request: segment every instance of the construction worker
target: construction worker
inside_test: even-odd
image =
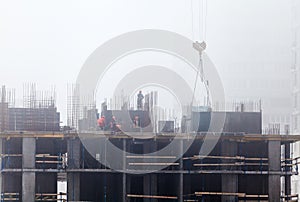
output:
[[[187,117],[185,115],[182,117],[181,124],[181,131],[182,133],[186,133],[187,131]]]
[[[140,125],[139,120],[139,116],[136,115],[134,118],[133,122],[134,124],[134,128],[138,128]]]
[[[104,130],[106,124],[105,121],[105,117],[103,116],[102,115],[100,119],[98,119],[98,126],[99,126],[101,130]]]
[[[111,133],[114,134],[117,130],[117,124],[115,116],[112,116],[110,124]]]
[[[138,110],[142,110],[144,95],[143,95],[141,90],[140,90],[137,96],[138,97],[137,100],[137,108]]]

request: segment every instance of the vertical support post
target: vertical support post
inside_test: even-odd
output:
[[[130,195],[131,191],[131,175],[129,174],[127,174],[126,179],[126,187],[127,193],[129,193]]]
[[[178,196],[179,202],[183,202],[183,172],[182,174],[183,168],[183,140],[180,140],[180,152],[181,156],[179,160],[179,168],[180,172],[179,177],[179,194],[178,192],[179,198]]]
[[[35,201],[35,173],[33,169],[35,169],[35,165],[36,145],[36,140],[37,139],[29,137],[31,138],[24,137],[22,140],[22,152],[23,156],[22,161],[22,166],[23,170],[22,175],[22,201],[26,202],[29,201]]]
[[[79,138],[71,138],[73,139],[68,139],[67,147],[68,157],[68,169],[79,169],[80,167],[80,161],[81,155],[80,157],[81,149],[81,143]],[[67,191],[68,201],[80,201],[80,173],[72,172],[67,172]]]
[[[158,191],[157,193],[157,174],[153,173],[151,175],[150,173],[151,187],[151,192],[153,195],[157,195]],[[156,140],[153,140],[151,148],[152,148],[152,152],[157,151],[157,143],[156,141],[158,140],[154,139]],[[153,201],[155,202],[155,200]]]
[[[143,178],[144,184],[143,183],[144,191],[144,195],[157,195],[157,176],[156,174],[152,174],[148,173],[150,174],[145,174]],[[145,202],[156,202],[159,200],[155,199],[149,199],[145,198],[144,201]]]
[[[281,161],[281,143],[280,141],[276,141],[270,140],[268,143],[268,150],[269,168],[269,172],[278,172],[278,174],[274,173],[269,174],[268,183],[268,189],[269,201],[276,202],[280,202],[280,181]]]
[[[151,195],[151,181],[150,181],[151,179],[150,174],[145,174],[143,177],[143,194],[146,195]],[[148,142],[144,143],[143,147],[144,153],[149,153],[150,149],[150,146]],[[150,202],[151,199],[148,199],[146,198],[142,201],[146,202]]]
[[[150,174],[145,174],[143,178],[143,189],[144,195],[151,195],[151,187]],[[143,201],[145,202],[149,202],[152,200],[150,199],[145,198]]]
[[[121,201],[126,202],[126,177],[127,177],[126,172],[126,162],[127,164],[126,159],[126,138],[124,138],[123,141],[123,167],[122,182],[123,180],[122,187],[122,198],[123,200]]]
[[[0,138],[0,164],[1,168],[0,173],[0,194],[4,193],[3,192],[3,188],[2,190],[3,185],[2,170],[3,169],[2,164],[2,159],[3,155],[2,157],[3,151],[3,145],[2,138]]]
[[[150,179],[151,177],[150,181],[151,179],[151,192],[153,195],[157,195],[157,174],[153,173],[154,174],[150,174]]]
[[[132,175],[128,174],[126,176],[126,192],[130,194],[131,192],[131,176]],[[130,154],[131,150],[130,150],[132,145],[132,141],[128,139],[128,146],[127,144],[128,150],[127,150]]]
[[[237,193],[238,191],[238,176],[235,174],[223,174],[221,175],[222,187],[222,192],[233,193]],[[229,156],[233,157],[237,155],[237,142],[231,141],[225,141],[221,142],[221,156]],[[236,201],[236,197],[234,196],[222,196],[222,202],[232,201]],[[231,162],[235,160],[229,160],[225,159],[221,161],[225,163],[233,163]]]
[[[144,195],[156,195],[157,193],[157,176],[156,174],[152,174],[148,173],[150,174],[145,174],[143,178],[143,183]],[[152,150],[156,150],[156,140],[152,141],[150,141],[145,143],[144,146],[144,153],[148,153],[154,151]],[[146,199],[146,198],[142,201],[147,202],[157,202],[157,199]]]
[[[286,173],[285,178],[285,194],[286,196],[291,195],[291,175],[287,175]],[[285,146],[285,162],[287,164],[289,164],[293,161],[289,160],[286,160],[286,159],[290,159],[291,158],[290,153],[290,143],[286,143]],[[291,167],[287,166],[285,166],[285,170],[286,172],[290,172],[291,171]],[[288,197],[287,200],[290,200]]]

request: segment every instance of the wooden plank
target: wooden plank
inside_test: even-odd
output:
[[[8,196],[6,195],[15,196],[19,196],[21,194],[17,193],[13,193],[5,192],[7,193],[2,193],[2,195]]]
[[[219,195],[234,196],[244,196],[247,194],[243,193],[238,193],[222,192],[195,192],[195,195],[201,196],[202,195]]]
[[[205,156],[193,155],[195,156],[191,157],[192,160],[205,159],[230,159],[234,160],[238,159],[239,160],[243,160],[244,158],[240,156],[236,156],[232,157],[228,156]]]
[[[293,194],[291,195],[281,195],[281,198],[298,198],[298,194]]]
[[[36,155],[36,158],[59,158],[60,156],[49,156],[51,155],[46,156]],[[62,157],[63,156],[61,156],[61,157]]]
[[[176,156],[126,156],[126,158],[137,159],[153,159],[151,158],[158,159],[176,159]]]
[[[129,165],[136,166],[169,166],[174,165],[178,166],[180,164],[178,163],[149,163],[151,162],[147,163],[146,162],[144,163],[129,163]]]
[[[251,166],[262,166],[260,165],[265,166],[270,165],[267,163],[244,163],[244,165]]]
[[[204,166],[202,167],[209,166],[241,166],[245,164],[240,163],[225,163],[221,164],[223,163],[217,164],[208,164],[202,163],[204,164],[192,164],[195,166],[199,166],[197,167]]]
[[[251,195],[244,193],[237,193],[221,192],[195,192],[195,195],[201,196],[202,195],[219,195],[234,196],[238,196],[240,198],[268,198],[268,195]]]
[[[199,167],[204,166],[202,167],[209,166],[266,166],[269,164],[267,163],[249,163],[238,162],[234,163],[216,163],[208,164],[204,163],[192,164],[195,166]]]
[[[243,197],[246,198],[268,198],[268,195],[249,195],[247,194]]]
[[[50,163],[55,164],[62,163],[62,161],[36,161],[36,163],[47,163],[52,164]]]
[[[259,158],[253,157],[237,156],[203,156],[195,155],[192,157],[190,158],[201,159],[227,159],[238,160],[255,161],[266,161],[269,159],[267,158]]]
[[[60,194],[54,193],[36,193],[36,196],[55,196],[68,195],[65,193],[58,193]]]
[[[173,196],[166,196],[150,195],[141,195],[131,194],[127,194],[127,197],[130,198],[145,198],[160,199],[172,199],[177,200],[178,198],[179,197]]]

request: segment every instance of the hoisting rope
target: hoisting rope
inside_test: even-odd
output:
[[[210,100],[208,84],[208,82],[205,78],[203,65],[202,52],[206,49],[206,45],[205,41],[206,37],[206,30],[207,22],[206,24],[207,16],[207,1],[205,0],[201,0],[201,5],[199,2],[199,17],[200,19],[200,14],[201,12],[202,13],[202,22],[199,18],[199,34],[200,36],[200,27],[202,27],[202,36],[203,42],[201,43],[200,44],[197,40],[194,44],[193,42],[193,46],[199,53],[199,61],[195,80],[194,85],[193,93],[191,103],[191,108],[192,108],[194,100],[197,84],[199,75],[200,73],[201,82],[203,82],[205,86],[206,90],[207,98],[206,102],[207,106],[211,106]],[[192,22],[192,29],[193,41],[194,39],[194,17],[193,0],[191,0],[191,4]],[[201,7],[202,8],[202,12],[201,11]]]

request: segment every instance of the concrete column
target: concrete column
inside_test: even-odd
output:
[[[75,138],[73,139],[69,139],[67,144],[68,162],[68,168],[75,169],[80,168],[81,149],[81,143],[79,138]]]
[[[239,192],[238,191],[238,176],[235,174],[222,174],[221,179],[222,177],[222,192],[235,193]],[[237,156],[237,142],[231,141],[225,141],[221,142],[221,156]],[[236,197],[234,196],[222,196],[222,202],[236,201]],[[235,161],[233,160],[229,160],[225,159],[221,161],[224,163],[231,163]],[[222,168],[226,169],[226,166]]]
[[[23,172],[22,177],[22,201],[25,202],[31,201],[35,201],[35,172]]]
[[[68,169],[78,169],[80,168],[81,148],[81,143],[79,138],[74,138],[76,139],[69,139],[67,144],[68,160]],[[67,191],[68,201],[80,201],[80,173],[72,172],[67,172]]]
[[[68,201],[80,201],[80,173],[68,173],[67,176],[67,193]]]
[[[269,167],[269,171],[275,171],[280,172],[281,170],[281,142],[279,141],[269,141],[268,144],[268,149]],[[280,178],[280,174],[271,174],[269,175],[268,184],[268,189],[269,201],[276,202],[280,202]]]
[[[22,161],[22,166],[23,170],[22,175],[22,201],[26,202],[31,201],[35,201],[35,172],[30,169],[35,169],[35,165],[36,145],[36,139],[34,138],[29,138],[25,137],[27,138],[23,138],[22,145],[22,152],[23,156]]]

